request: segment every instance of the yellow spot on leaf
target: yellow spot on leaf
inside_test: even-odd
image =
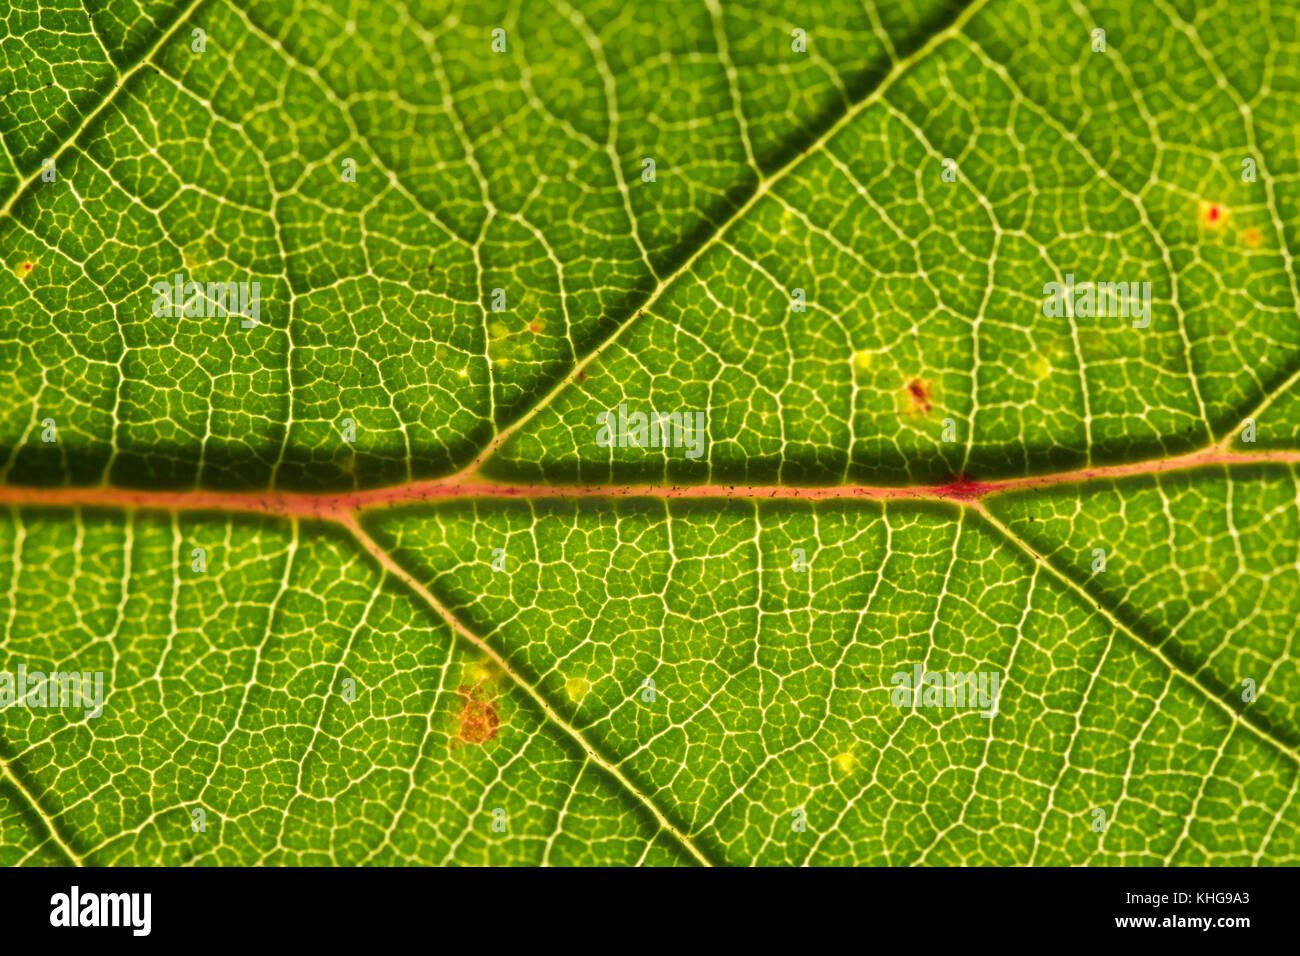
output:
[[[590,690],[591,686],[590,682],[584,678],[574,677],[567,680],[565,686],[565,690],[568,697],[575,702],[582,700]]]
[[[495,663],[490,660],[484,660],[468,666],[465,672],[465,680],[472,684],[481,684],[494,681],[498,675]]]

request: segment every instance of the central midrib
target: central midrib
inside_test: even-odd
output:
[[[908,499],[971,502],[1010,492],[1066,485],[1081,485],[1202,468],[1300,464],[1300,451],[1282,450],[1239,452],[1216,446],[1186,454],[1128,464],[1109,465],[989,481],[960,478],[939,485],[766,485],[762,484],[516,483],[485,479],[475,470],[446,478],[411,482],[352,492],[312,494],[304,492],[135,489],[109,486],[49,487],[0,485],[0,505],[20,507],[112,508],[134,510],[237,512],[345,522],[361,512],[408,504],[463,499],[624,499],[645,498],[699,500],[740,499],[800,500],[879,500]]]

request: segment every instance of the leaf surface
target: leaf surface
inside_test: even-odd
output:
[[[0,481],[8,516],[0,526],[0,671],[102,672],[104,713],[16,705],[0,709],[0,862],[115,864],[1287,864],[1300,857],[1297,618],[1300,589],[1300,297],[1296,261],[1299,13],[1293,4],[1010,2],[788,5],[707,1],[681,8],[595,3],[316,5],[198,3],[43,7],[5,23],[6,95],[0,99]],[[261,284],[260,320],[153,314],[153,283],[175,275]],[[603,442],[597,417],[619,409],[704,414],[699,454]],[[1150,282],[1150,319],[1045,310],[1046,284]],[[898,674],[996,674],[997,708],[897,705]]]

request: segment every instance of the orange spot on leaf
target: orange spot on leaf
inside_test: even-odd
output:
[[[931,410],[930,391],[928,384],[917,378],[907,384],[907,390],[911,399],[913,410],[927,413]]]
[[[476,684],[471,687],[461,684],[456,692],[464,701],[458,717],[459,724],[458,739],[464,743],[480,745],[496,736],[500,723],[500,718],[495,700],[488,695],[481,684]]]
[[[1251,248],[1257,247],[1261,241],[1261,232],[1256,228],[1252,227],[1243,231],[1241,237],[1244,244]]]

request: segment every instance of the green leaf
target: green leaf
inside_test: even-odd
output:
[[[709,0],[680,9],[594,2],[344,5],[113,2],[91,10],[49,3],[4,22],[5,85],[0,102],[0,502],[0,864],[1286,864],[1300,859],[1300,653],[1300,274],[1297,7],[1057,2],[738,4]],[[159,315],[155,282],[258,282],[257,323],[229,314]],[[1044,298],[1067,281],[1149,284],[1149,312],[1051,308]],[[103,700],[55,702],[4,691],[17,673],[99,675]],[[661,447],[606,440],[622,409],[701,423]],[[973,675],[982,695],[899,697],[916,675]]]

